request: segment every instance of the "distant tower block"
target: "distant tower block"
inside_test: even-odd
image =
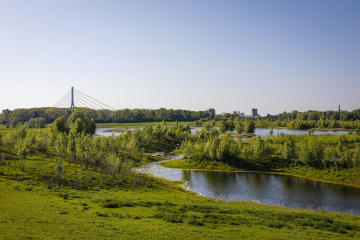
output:
[[[252,117],[254,117],[258,116],[258,112],[257,109],[253,108],[252,111]]]
[[[338,111],[341,111],[340,106],[340,102],[339,105]]]

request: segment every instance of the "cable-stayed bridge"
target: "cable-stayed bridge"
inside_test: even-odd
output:
[[[107,109],[115,111],[115,109],[91,97],[71,87],[71,90],[64,95],[54,106],[54,107],[59,108],[67,108],[82,107],[91,108],[96,110]]]

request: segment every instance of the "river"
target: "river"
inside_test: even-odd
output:
[[[151,174],[156,177],[165,178],[171,180],[178,180],[186,182],[184,187],[188,190],[193,191],[200,195],[217,198],[225,200],[251,200],[270,205],[281,205],[290,208],[300,208],[331,211],[346,213],[360,214],[360,189],[358,188],[310,180],[303,178],[277,174],[257,173],[224,172],[216,171],[203,171],[176,169],[162,167],[160,162],[153,162],[137,169],[138,172]],[[274,133],[281,130],[285,134],[304,134],[308,131],[300,130],[274,129]],[[166,161],[183,158],[182,154],[162,153],[163,156],[167,157]],[[111,136],[112,132],[103,132],[107,129],[96,129],[96,134],[103,136]],[[271,129],[255,129],[257,134],[268,132]],[[330,131],[330,134],[340,134],[342,133]],[[324,131],[316,131],[322,135]],[[118,131],[115,135],[121,134]]]
[[[299,130],[279,129],[273,129],[273,135],[276,135],[282,133],[286,135],[294,135],[307,134],[309,130]],[[346,131],[328,131],[330,130],[323,131],[317,130],[312,133],[316,135],[331,134],[348,134],[348,132]],[[254,134],[258,136],[265,136],[269,135],[270,129],[268,128],[256,128]],[[115,128],[98,128],[96,129],[96,133],[97,135],[106,136],[111,136],[112,132],[104,132],[107,130],[111,130]],[[199,130],[201,129],[200,127],[196,127],[191,129],[191,133],[194,134]],[[122,133],[120,132],[114,132],[114,135],[118,135]],[[228,131],[228,133],[233,133],[236,131]],[[130,129],[128,130],[132,130],[134,129]],[[236,140],[239,138],[235,138]]]
[[[279,174],[257,173],[235,172],[206,171],[175,169],[162,167],[160,162],[153,162],[137,169],[138,172],[151,174],[156,177],[167,178],[165,179],[187,182],[184,186],[187,190],[195,192],[200,195],[217,198],[225,200],[252,200],[263,204],[272,205],[280,205],[289,208],[299,208],[330,211],[336,212],[360,214],[360,207],[359,203],[360,197],[360,189],[353,187],[310,180],[302,178]],[[182,158],[182,154],[162,153],[168,160],[167,161]]]

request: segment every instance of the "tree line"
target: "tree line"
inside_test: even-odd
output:
[[[350,112],[346,111],[316,111],[310,110],[306,112],[300,112],[296,110],[289,112],[284,111],[284,112],[274,116],[272,116],[280,120],[289,120],[287,121],[294,120],[311,121],[315,120],[316,121],[323,120],[334,121],[332,120],[338,121],[342,121],[359,120],[360,118],[360,108]]]
[[[7,109],[2,111],[1,117],[1,121],[9,123],[14,119],[19,122],[23,123],[31,119],[40,117],[45,119],[47,123],[51,123],[61,116],[63,116],[68,119],[72,113],[77,109],[86,112],[98,123],[125,123],[148,122],[175,121],[190,121],[201,120],[206,121],[216,118],[215,110],[211,109],[204,111],[196,111],[167,109],[163,108],[157,109],[125,109],[113,111],[104,109],[102,110],[97,110],[86,108],[70,108],[66,109],[62,108],[33,108],[29,109],[16,109],[12,111]]]
[[[313,120],[308,121],[306,120],[293,120],[289,121],[285,120],[283,121],[270,118],[265,119],[263,118],[246,118],[237,116],[234,118],[231,117],[226,120],[217,121],[215,120],[204,122],[198,120],[193,123],[194,126],[202,127],[211,126],[217,126],[220,132],[224,133],[228,131],[234,131],[240,134],[243,132],[250,133],[254,133],[255,128],[268,128],[285,127],[288,129],[312,129],[316,128],[323,129],[334,129],[338,128],[349,129],[358,129],[360,132],[360,120],[350,121],[324,120],[317,121]]]
[[[175,121],[194,121],[194,126],[202,126],[203,123],[210,122],[228,121],[245,122],[247,118],[239,116],[239,112],[216,114],[214,109],[209,109],[205,111],[199,111],[177,110],[161,108],[159,109],[124,109],[115,111],[105,110],[97,110],[85,108],[70,108],[66,109],[60,108],[33,108],[29,109],[16,109],[12,111],[7,109],[2,111],[1,120],[8,125],[12,121],[23,123],[32,119],[44,118],[47,124],[51,123],[61,116],[68,118],[77,109],[86,112],[98,123],[125,123],[148,122]],[[343,111],[315,111],[299,112],[295,110],[290,113],[284,112],[277,115],[268,115],[264,117],[251,118],[255,123],[256,127],[284,127],[296,129],[325,128],[335,128],[354,129],[359,126],[360,114],[360,108],[351,112]],[[29,126],[34,126],[33,124],[29,123]]]
[[[349,138],[344,135],[340,136],[330,136],[334,139],[338,139],[334,142],[325,142],[320,140],[321,136],[307,135],[302,136],[290,135],[282,135],[275,137],[256,137],[246,142],[240,141],[235,141],[229,134],[223,138],[213,137],[206,139],[200,139],[196,141],[190,139],[186,139],[181,143],[181,148],[185,158],[190,158],[195,161],[203,162],[212,161],[218,161],[239,167],[254,166],[265,169],[294,166],[304,166],[322,169],[334,169],[335,171],[346,168],[354,168],[356,171],[360,165],[360,138]]]

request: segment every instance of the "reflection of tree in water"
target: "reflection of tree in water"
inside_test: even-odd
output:
[[[358,199],[360,199],[360,189],[334,184],[319,182],[301,178],[283,175],[256,173],[241,173],[227,172],[201,171],[183,170],[183,179],[188,182],[191,189],[199,192],[207,196],[220,197],[224,199],[245,200],[256,199],[263,203],[274,204],[281,204],[289,207],[300,208],[323,209],[331,211],[339,211],[350,212],[351,208],[356,213],[360,213],[358,205]]]
[[[191,178],[191,176],[192,170],[183,170],[183,180],[187,182],[190,182]]]

